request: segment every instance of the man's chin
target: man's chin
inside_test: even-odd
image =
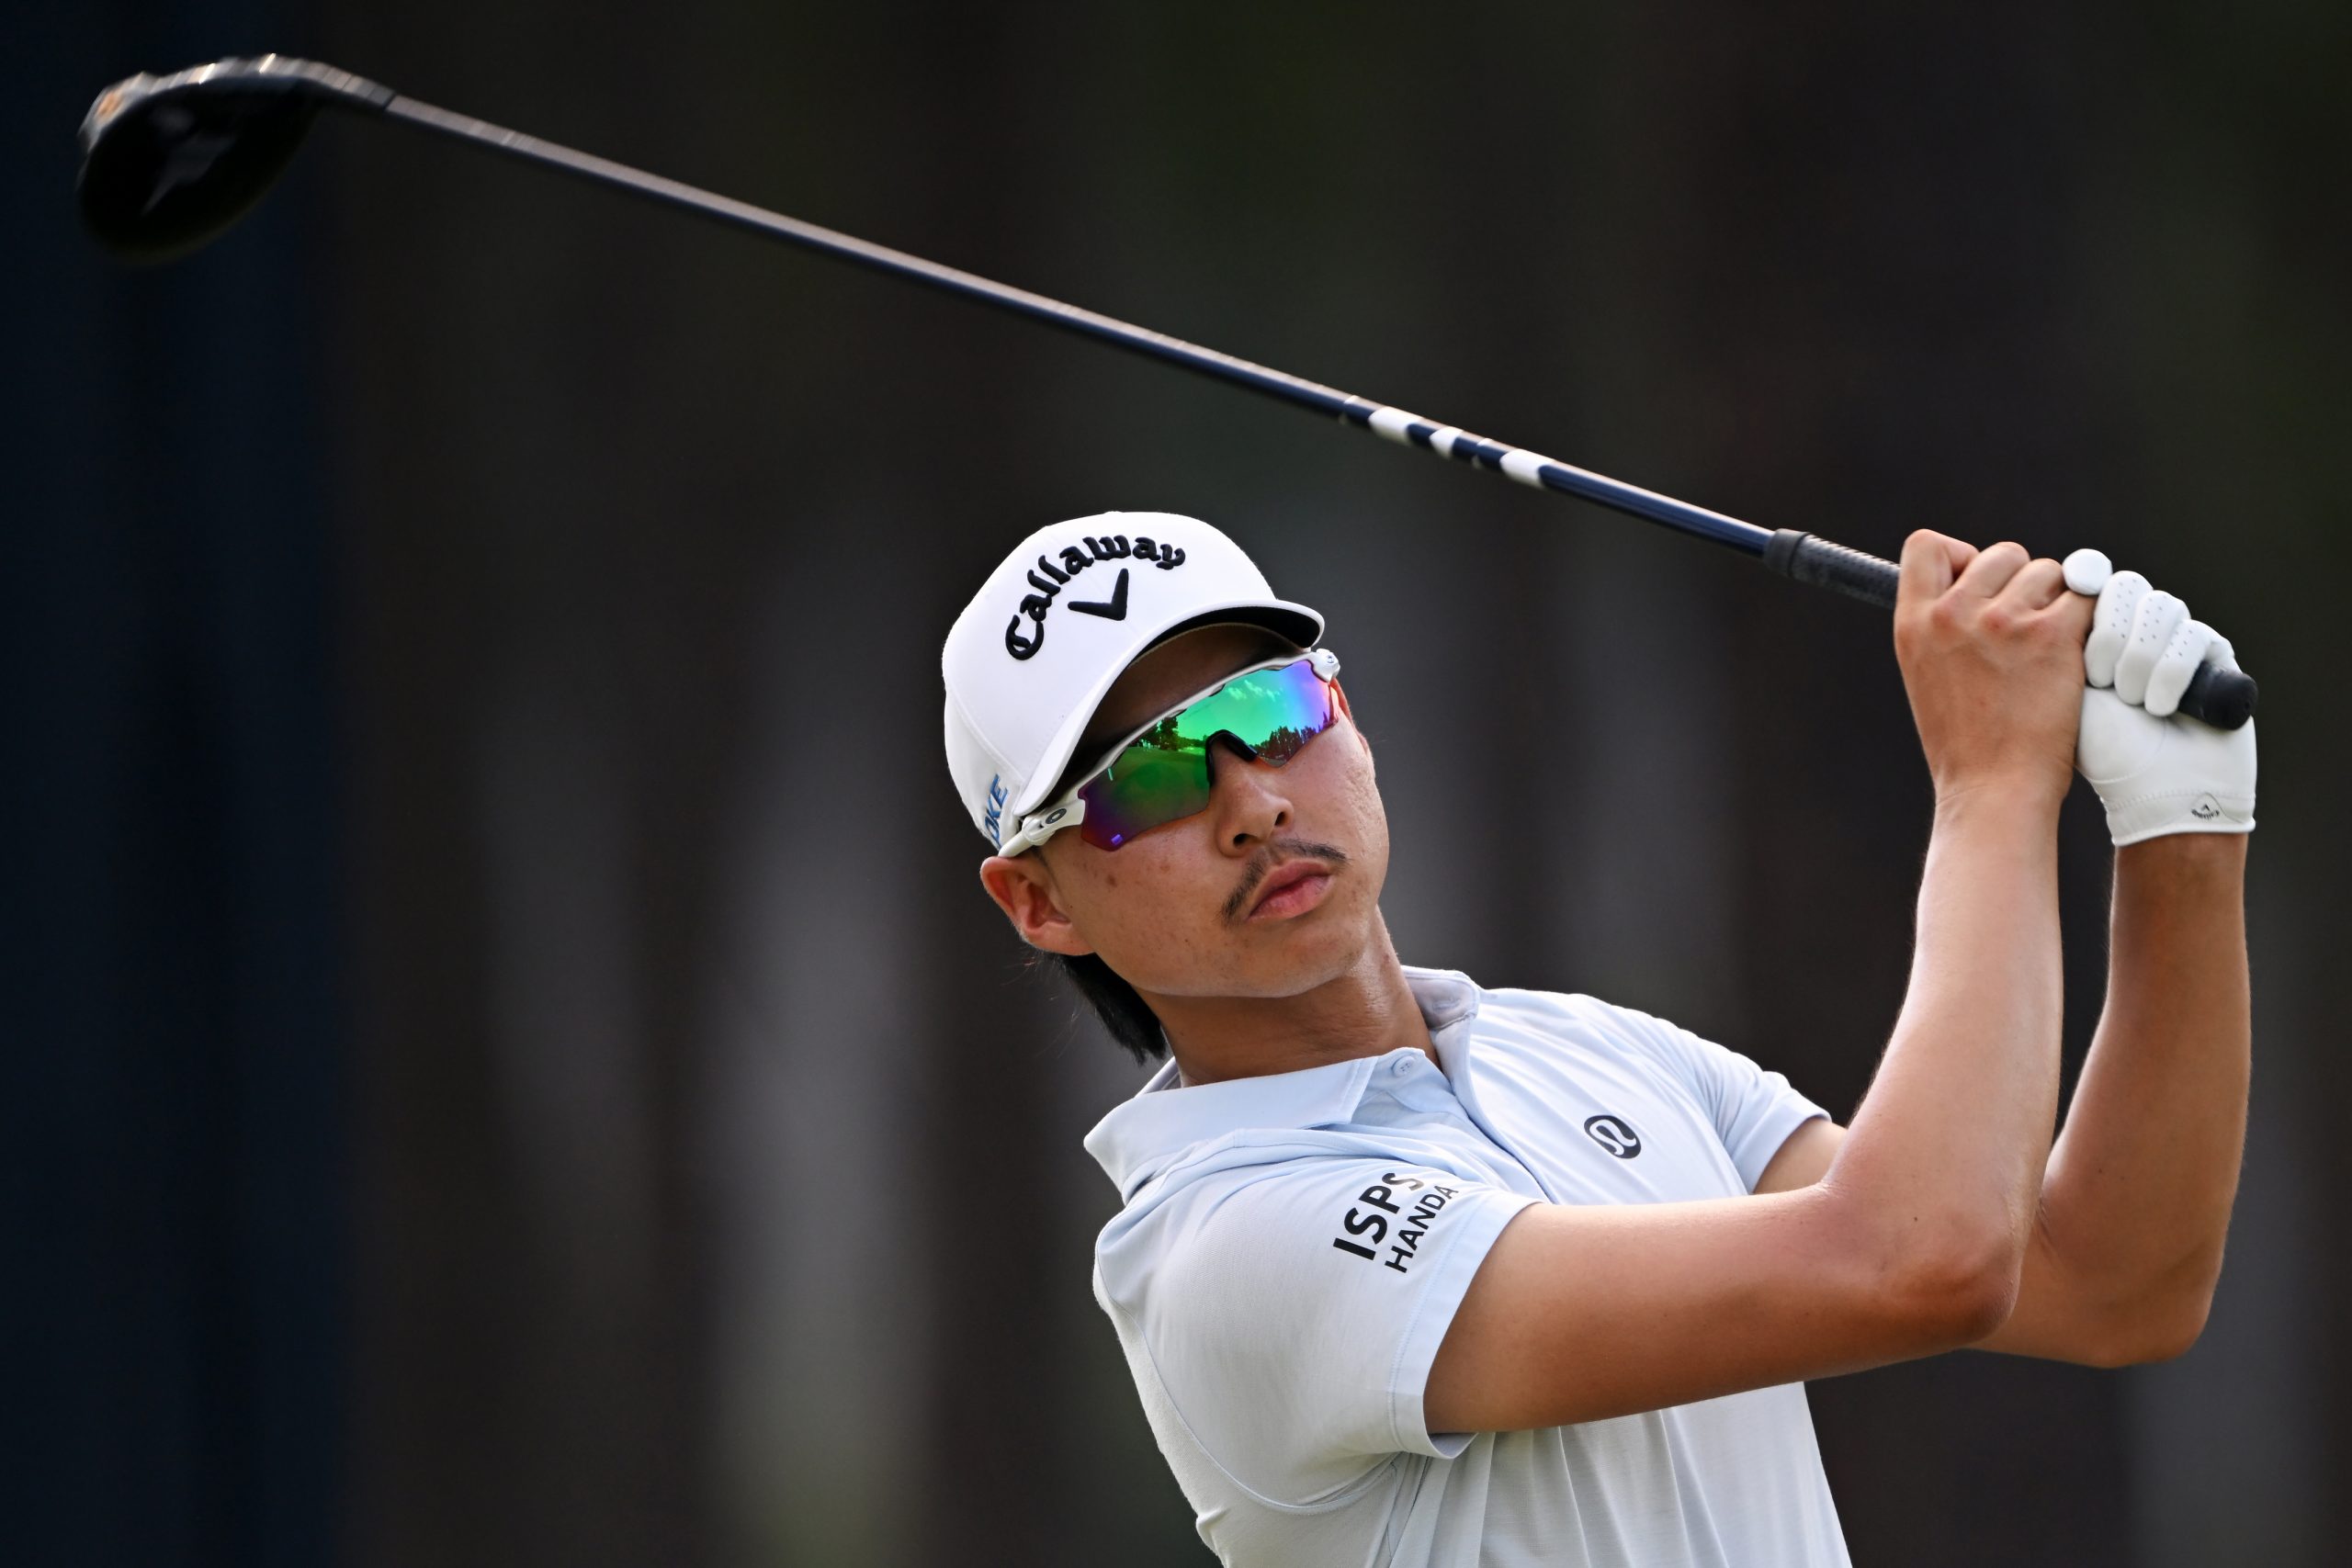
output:
[[[1261,961],[1250,964],[1237,983],[1242,987],[1234,994],[1270,999],[1305,996],[1353,972],[1365,947],[1362,931],[1351,931],[1335,921],[1328,922],[1310,918],[1283,921],[1266,933],[1279,943],[1279,952],[1263,954]]]

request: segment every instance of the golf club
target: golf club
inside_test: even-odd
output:
[[[1743,551],[1781,574],[1891,609],[1896,598],[1896,564],[1798,530],[1764,528],[1400,410],[1044,297],[412,99],[379,84],[319,62],[268,55],[226,60],[164,76],[132,75],[100,93],[81,128],[80,207],[87,228],[107,246],[135,260],[165,260],[191,252],[226,230],[259,201],[293,155],[316,112],[329,107],[378,115],[965,297],[1339,418],[1392,440],[1498,472],[1524,485],[1567,493]],[[2178,709],[2221,729],[2243,727],[2256,707],[2256,684],[2245,674],[2199,666]]]

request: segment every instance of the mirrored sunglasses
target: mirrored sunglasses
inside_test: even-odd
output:
[[[1102,767],[1067,794],[1061,801],[1027,818],[1006,853],[1035,846],[1063,829],[1077,827],[1084,842],[1110,852],[1151,829],[1204,811],[1214,788],[1209,750],[1222,737],[1248,759],[1283,766],[1340,715],[1337,656],[1323,649],[1302,657],[1247,671],[1176,707],[1127,737]]]

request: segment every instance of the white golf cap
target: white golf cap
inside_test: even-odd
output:
[[[1026,537],[996,570],[950,628],[943,654],[945,747],[952,779],[979,830],[1000,849],[1017,833],[1022,818],[1045,802],[1103,695],[1132,660],[1173,632],[1220,623],[1258,624],[1306,648],[1320,638],[1324,619],[1313,609],[1277,598],[1261,572],[1229,537],[1204,522],[1170,513],[1113,512],[1051,525]]]

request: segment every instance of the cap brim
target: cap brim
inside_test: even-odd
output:
[[[1075,705],[1040,758],[1023,794],[1006,807],[1006,840],[1013,840],[1020,820],[1049,799],[1102,698],[1134,660],[1168,637],[1205,626],[1237,624],[1260,626],[1305,648],[1314,648],[1324,628],[1324,618],[1312,608],[1284,600],[1250,599],[1217,605],[1190,607],[1182,616],[1161,626],[1141,630]]]

